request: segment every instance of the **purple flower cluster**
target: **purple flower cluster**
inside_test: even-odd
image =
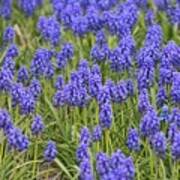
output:
[[[40,16],[37,27],[43,38],[48,41],[54,46],[57,46],[59,44],[61,33],[60,25],[57,20],[53,17],[48,17],[50,18],[46,17],[42,16],[41,18]]]
[[[112,105],[110,103],[106,103],[102,105],[101,105],[99,109],[99,122],[102,128],[109,129],[111,127],[112,123],[113,114],[112,113]]]
[[[138,84],[138,88],[139,90],[143,88],[148,88],[153,85],[154,77],[155,65],[158,61],[160,57],[160,49],[162,44],[163,34],[160,25],[154,24],[152,24],[152,25],[148,27],[148,30],[145,38],[144,47],[140,49],[140,50],[137,57],[137,62],[139,67],[138,72],[137,78]]]
[[[0,112],[0,129],[3,129],[4,132],[7,132],[9,130],[9,126],[10,128],[12,124],[12,120],[10,115],[5,109],[1,109]]]
[[[92,140],[95,142],[101,140],[102,136],[102,129],[100,125],[98,125],[94,127],[92,134]]]
[[[142,89],[139,94],[138,103],[138,110],[142,113],[146,112],[151,106],[149,99],[149,95],[147,89]]]
[[[108,59],[110,51],[109,49],[105,35],[106,34],[102,31],[98,31],[96,34],[96,42],[92,48],[91,51],[90,56],[91,54],[92,59],[96,62],[101,62],[106,60],[107,59]]]
[[[139,151],[140,149],[140,139],[137,129],[129,129],[127,141],[127,145],[130,150]]]
[[[18,151],[22,151],[27,150],[28,146],[29,146],[29,142],[28,138],[24,135],[22,133],[20,129],[13,127],[14,128],[10,128],[10,129],[7,136],[8,142],[10,147]]]
[[[165,89],[162,85],[161,87],[159,87],[156,97],[156,103],[158,107],[162,107],[167,101],[168,97],[167,99],[167,94]]]
[[[34,135],[38,135],[41,134],[44,129],[44,125],[42,119],[43,118],[39,115],[35,116],[31,126],[31,130]]]
[[[160,120],[168,122],[170,121],[170,118],[169,109],[167,105],[164,105],[162,108],[160,115]]]
[[[93,66],[90,73],[89,78],[89,92],[92,97],[97,97],[98,94],[102,85],[102,77],[100,69],[98,65],[93,65]]]
[[[29,86],[28,87],[24,87],[22,84],[18,83],[13,83],[11,86],[10,90],[10,94],[12,99],[12,103],[13,107],[14,107],[19,104],[21,114],[26,114],[26,115],[34,112],[35,110],[36,105],[38,98],[41,94],[41,86],[38,80],[33,80]]]
[[[96,169],[98,173],[98,174],[102,180],[111,179],[111,180],[116,179],[133,179],[135,175],[135,168],[132,160],[130,157],[126,157],[120,150],[118,150],[112,154],[111,157],[109,157],[105,154],[101,152],[98,153],[96,157]]]
[[[16,44],[10,44],[8,48],[6,53],[6,57],[9,57],[14,58],[18,56],[19,54],[19,50]]]
[[[10,19],[12,14],[12,2],[14,1],[10,0],[2,0],[0,3],[0,16],[4,18],[5,19]]]
[[[21,66],[18,71],[17,79],[17,83],[18,82],[25,84],[28,82],[29,78],[29,73],[28,69],[24,66]]]
[[[171,91],[171,97],[173,101],[174,102],[178,104],[180,104],[180,73],[178,72],[177,72],[173,74],[173,79]]]
[[[48,140],[48,143],[44,151],[44,159],[50,163],[55,159],[58,153],[57,148],[55,142],[50,140],[49,142]]]
[[[3,36],[3,40],[5,43],[9,43],[13,42],[13,40],[15,36],[15,32],[12,26],[10,26],[6,27],[6,29],[4,31]]]
[[[172,155],[174,159],[179,160],[180,160],[180,132],[176,132],[178,133],[175,133],[173,142],[171,148]]]
[[[72,44],[70,43],[64,43],[60,52],[57,53],[56,57],[56,61],[58,69],[60,69],[60,70],[64,68],[65,68],[66,64],[67,66],[68,61],[72,59],[74,54],[74,48]]]
[[[85,127],[81,129],[79,141],[79,145],[76,151],[76,156],[77,160],[80,165],[80,178],[81,180],[86,179],[91,180],[95,179],[93,177],[93,172],[91,164],[89,151],[88,149],[91,144],[92,138],[88,128]]]
[[[9,147],[18,151],[22,151],[27,150],[27,149],[29,145],[29,141],[27,137],[27,136],[24,135],[20,129],[15,127],[13,124],[10,114],[5,109],[1,109],[0,112],[0,128],[2,128],[5,135],[7,139]]]
[[[52,59],[53,54],[50,50],[42,48],[38,49],[37,49],[32,60],[30,69],[33,76],[38,77],[40,76],[44,76],[49,78],[53,76],[54,74],[54,68],[51,62],[51,57]]]
[[[156,133],[160,130],[160,122],[155,110],[153,109],[149,109],[144,115],[140,123],[140,130],[142,135],[145,136],[150,137]]]
[[[19,6],[22,10],[27,16],[32,16],[39,5],[40,6],[43,2],[43,0],[34,0],[30,1],[26,0],[19,0]]]
[[[156,135],[155,133],[151,139],[152,146],[154,150],[158,155],[163,157],[163,155],[164,157],[166,152],[167,146],[167,144],[165,134],[162,132],[157,132]]]
[[[120,42],[118,47],[116,48],[112,51],[111,52],[109,56],[110,66],[112,70],[118,72],[122,72],[126,70],[129,70],[132,66],[132,56],[134,52],[135,47],[135,43],[133,37],[130,35],[123,37]]]
[[[172,124],[172,122],[176,124],[179,129],[180,127],[180,109],[178,108],[174,108],[171,113],[170,117],[170,121]]]

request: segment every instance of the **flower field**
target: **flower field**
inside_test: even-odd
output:
[[[0,154],[0,180],[148,180],[180,180],[180,0],[174,0],[0,0],[0,7]]]

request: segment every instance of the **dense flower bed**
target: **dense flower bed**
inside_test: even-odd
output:
[[[31,0],[1,0],[0,5],[1,39],[0,54],[0,170],[0,179],[63,179],[99,180],[169,179],[178,180],[180,176],[180,107],[180,12],[180,1],[162,0],[128,0],[124,1],[116,0]]]

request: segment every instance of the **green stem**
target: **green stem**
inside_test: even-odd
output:
[[[38,144],[36,140],[35,142],[35,146],[34,153],[34,157],[33,170],[33,178],[35,176],[37,167],[36,163],[37,157],[38,148]]]
[[[109,153],[109,129],[106,129],[105,132],[105,140],[106,152]]]

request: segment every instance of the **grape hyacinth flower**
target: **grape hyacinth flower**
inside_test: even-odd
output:
[[[29,93],[33,96],[35,100],[39,98],[42,92],[42,87],[40,81],[36,79],[33,79],[30,84],[28,88]]]
[[[172,122],[176,123],[177,127],[180,128],[180,109],[178,108],[174,108],[172,111],[171,115],[170,116],[170,122]]]
[[[0,4],[0,16],[1,16],[5,19],[10,19],[11,18],[12,10],[12,6],[13,0],[2,0]]]
[[[81,129],[79,143],[80,145],[84,145],[88,147],[89,146],[91,145],[91,135],[88,128],[86,127],[85,127]]]
[[[73,19],[71,27],[74,34],[77,36],[81,37],[85,35],[88,31],[88,23],[87,18],[83,16],[78,16],[80,17],[76,17]]]
[[[174,138],[174,140],[171,146],[171,150],[173,158],[178,161],[179,159],[180,161],[180,132],[176,132],[178,133],[175,133]]]
[[[168,132],[168,138],[172,144],[173,140],[174,141],[175,134],[179,131],[177,126],[176,123],[172,123],[169,125]]]
[[[176,6],[177,7],[169,7],[166,11],[166,13],[172,25],[179,25],[180,23],[180,8]]]
[[[2,70],[0,72],[0,90],[7,92],[10,91],[11,87],[11,85],[13,78],[12,72],[10,70],[2,68]]]
[[[11,148],[21,152],[22,151],[23,151],[27,150],[30,143],[27,137],[27,136],[24,135],[21,130],[15,127],[14,127],[10,129],[7,135],[8,143],[10,147]]]
[[[59,13],[58,16],[59,14],[58,19],[58,20],[62,21],[62,23],[66,29],[71,27],[72,25],[73,18],[72,9],[73,8],[71,4],[70,6],[69,3],[63,11],[61,10],[57,13]],[[74,17],[76,17],[75,14]]]
[[[58,54],[57,52],[56,59],[57,68],[61,70],[62,69],[66,67],[68,61],[66,57],[64,56],[62,52],[59,52]]]
[[[11,116],[10,115],[7,111],[6,109],[0,109],[0,130],[1,128],[5,131],[6,131],[8,127],[12,124]]]
[[[98,93],[97,98],[98,103],[100,106],[107,103],[107,104],[110,103],[111,98],[110,95],[109,88],[106,86],[102,86],[104,87],[101,87]]]
[[[89,75],[89,83],[88,81],[89,89],[89,93],[92,97],[96,97],[97,98],[99,92],[102,85],[102,75],[99,67],[96,63],[94,66],[93,64],[91,71]]]
[[[94,75],[91,73],[90,72],[89,81],[89,92],[92,97],[97,97],[102,85],[101,77],[98,75]]]
[[[50,2],[52,5],[54,14],[58,20],[59,22],[61,19],[61,17],[65,7],[65,3],[57,0],[51,0]]]
[[[147,11],[145,18],[145,23],[148,25],[152,25],[153,24],[155,19],[153,9],[152,11],[151,9]]]
[[[153,85],[154,81],[154,67],[148,67],[150,68],[144,67],[140,67],[142,68],[139,68],[137,78],[138,84],[138,88],[139,90],[141,89],[145,89],[143,88],[147,89],[151,87]]]
[[[168,0],[154,0],[154,2],[156,6],[159,10],[166,10],[168,7]]]
[[[116,102],[117,98],[116,100],[117,94],[117,89],[115,84],[114,81],[110,80],[112,79],[107,79],[109,80],[106,80],[105,85],[109,90],[110,96],[112,102]]]
[[[55,159],[58,153],[57,148],[55,142],[50,140],[49,142],[48,140],[48,143],[44,151],[44,159],[50,163]]]
[[[163,85],[167,85],[172,83],[173,76],[173,72],[171,68],[167,67],[160,67],[160,83]]]
[[[39,19],[37,26],[37,27],[43,38],[51,43],[51,45],[56,46],[57,46],[60,40],[61,32],[60,25],[57,20],[53,17],[49,17],[41,16]]]
[[[126,52],[123,52],[123,48],[125,47],[118,47],[111,52],[110,53],[109,57],[110,65],[111,69],[116,72],[122,72],[126,70],[129,70],[132,65],[132,59],[129,53],[128,55]]]
[[[129,79],[125,82],[126,84],[126,88],[128,92],[129,97],[130,96],[133,96],[135,91],[134,84],[132,80],[130,79]]]
[[[118,82],[116,88],[116,98],[115,96],[116,102],[117,102],[121,103],[127,100],[129,94],[129,90],[128,92],[126,81],[121,80],[121,81]]]
[[[52,51],[48,50],[49,49],[40,48],[38,49],[37,49],[32,60],[30,70],[31,70],[31,74],[35,77],[43,76],[48,77],[53,75],[53,73],[49,70],[53,70],[53,65],[52,67],[51,59],[53,55]]]
[[[119,150],[118,150],[112,154],[111,159],[111,164],[112,168],[113,168],[111,172],[114,174],[116,180],[117,179],[122,179],[120,178],[129,179],[134,179],[135,173],[135,169],[133,161],[131,157],[125,157],[123,153]],[[114,166],[112,166],[112,161],[113,163]]]
[[[18,56],[19,54],[19,50],[16,44],[11,44],[8,48],[7,52],[6,53],[6,57],[9,57],[14,58]]]
[[[3,63],[2,68],[9,72],[11,77],[13,77],[15,73],[15,61],[11,58],[13,57],[5,57],[3,61]]]
[[[180,73],[174,73],[173,76],[173,81],[171,91],[171,95],[173,102],[180,104]]]
[[[96,42],[95,43],[101,47],[102,45],[107,43],[107,41],[106,36],[104,31],[101,30],[97,32],[96,35]]]
[[[80,82],[72,81],[73,82],[69,82],[64,88],[66,103],[71,106],[85,107],[88,103],[90,99],[88,94],[87,90]]]
[[[37,135],[41,134],[44,129],[44,125],[42,119],[43,118],[39,115],[35,116],[31,125],[31,128],[32,134]]]
[[[108,46],[107,44],[103,44],[101,47],[95,44],[92,48],[90,54],[90,55],[92,58],[94,62],[102,62],[106,60],[107,59],[108,59],[110,51]]]
[[[52,102],[53,100],[53,105],[56,107],[60,107],[64,105],[66,101],[65,95],[65,91],[63,90],[59,90],[54,94],[53,98]]]
[[[127,145],[130,150],[139,151],[140,149],[140,140],[139,135],[137,129],[129,129],[127,141]]]
[[[160,120],[168,122],[170,121],[169,109],[167,105],[164,105],[162,108],[160,115]]]
[[[142,89],[140,92],[138,99],[138,108],[139,112],[143,113],[147,111],[151,105],[150,106],[149,95],[147,89]]]
[[[86,159],[90,159],[90,155],[89,154],[87,145],[83,144],[80,144],[77,149],[76,152],[76,158],[78,162],[81,162],[85,160]]]
[[[32,94],[26,90],[22,90],[22,92],[19,104],[20,106],[20,110],[21,114],[26,114],[26,115],[34,112],[35,110],[36,102],[33,94]]]
[[[148,29],[145,39],[145,46],[148,46],[146,47],[150,46],[155,48],[159,50],[160,46],[161,47],[163,36],[163,34],[161,26],[157,24],[154,24],[150,26],[149,25]]]
[[[116,33],[116,35],[118,34],[119,26],[118,19],[119,21],[119,16],[118,16],[115,14],[111,12],[107,12],[107,11],[103,13],[103,17],[102,17],[104,25],[105,25],[110,33],[110,34],[115,35]]]
[[[92,167],[91,164],[91,163],[89,159],[84,159],[80,164],[80,180],[94,180]]]
[[[151,109],[149,109],[144,115],[140,123],[140,130],[143,136],[150,137],[159,131],[160,127],[160,122],[156,112],[153,108]]]
[[[110,0],[106,1],[100,0],[98,2],[97,0],[97,5],[100,10],[105,11],[103,10],[108,10],[117,3],[117,0]]]
[[[110,169],[110,162],[109,157],[105,154],[101,152],[99,152],[98,154],[97,152],[96,159],[96,169],[98,173],[101,178],[109,173]]]
[[[95,142],[101,140],[102,136],[102,129],[100,125],[98,125],[93,128],[92,136],[92,140]]]
[[[62,90],[65,83],[64,81],[64,77],[61,75],[59,75],[56,80],[55,85],[54,85],[57,90]]]
[[[24,84],[25,83],[29,80],[29,74],[28,69],[24,66],[23,66],[19,68],[17,78],[17,82],[20,82]]]
[[[165,61],[165,60],[170,62],[175,68],[180,67],[180,63],[179,59],[180,55],[179,52],[180,54],[180,47],[173,41],[169,41],[163,50],[163,54],[162,57],[164,61]]]
[[[101,80],[102,78],[101,70],[98,64],[94,64],[91,69],[91,74],[94,75],[98,75]]]
[[[162,157],[164,157],[166,152],[167,146],[166,138],[164,133],[162,132],[158,132],[152,136],[151,141],[152,146],[154,150],[157,154],[158,155]]]
[[[106,103],[106,104],[101,105],[99,112],[99,121],[102,128],[107,128],[108,130],[111,126],[112,122],[112,115],[113,117],[112,112],[112,108],[110,103]]]
[[[133,158],[127,157],[119,150],[118,150],[112,154],[111,157],[109,157],[105,154],[101,152],[98,153],[96,157],[96,169],[100,178],[101,179],[105,180],[108,179],[112,180],[117,179],[134,179],[135,173],[135,168],[132,159]]]
[[[165,88],[162,86],[161,87],[160,86],[157,94],[156,97],[156,103],[158,107],[162,107],[167,101],[167,97]]]
[[[62,48],[61,52],[63,57],[64,57],[68,60],[71,60],[73,58],[74,52],[74,48],[72,44],[70,43],[64,43],[62,47]]]
[[[19,0],[19,5],[23,12],[28,16],[32,16],[38,6],[42,4],[42,0],[34,0],[30,1],[26,0]]]
[[[8,43],[14,42],[13,41],[13,40],[15,36],[15,32],[13,27],[11,26],[10,26],[6,27],[6,29],[4,30],[3,37],[3,42]]]
[[[15,106],[20,103],[21,99],[22,96],[24,92],[24,88],[21,83],[12,83],[10,90],[10,93],[12,101],[12,107],[16,107]]]
[[[80,60],[78,67],[78,74],[82,82],[83,87],[84,86],[87,86],[89,81],[90,72],[90,68],[87,60],[83,59],[85,60]]]

